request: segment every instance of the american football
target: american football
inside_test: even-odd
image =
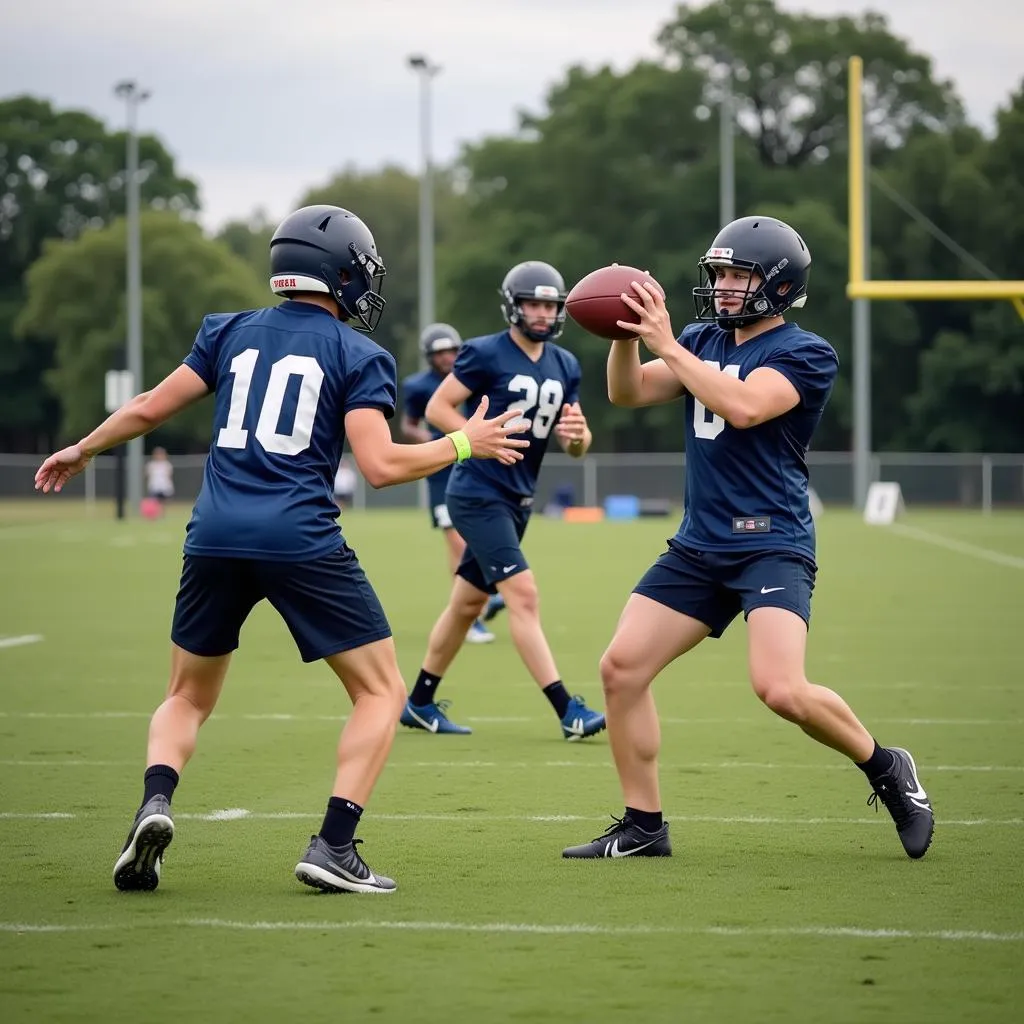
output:
[[[625,337],[622,328],[618,327],[616,321],[620,320],[633,321],[636,314],[620,300],[622,292],[632,293],[631,281],[643,284],[646,280],[655,285],[664,297],[664,291],[658,283],[649,273],[627,265],[613,264],[593,271],[580,280],[569,292],[566,299],[566,309],[573,320],[591,334],[610,340]]]

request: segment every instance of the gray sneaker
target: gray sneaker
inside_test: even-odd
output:
[[[151,891],[156,889],[159,883],[163,853],[173,839],[174,827],[169,802],[164,796],[158,795],[152,798],[138,811],[122,851],[114,866],[113,879],[117,889],[123,891]]]
[[[325,892],[388,893],[395,891],[397,885],[392,879],[374,874],[355,849],[363,841],[358,839],[339,847],[330,846],[320,835],[314,835],[307,850],[295,868],[296,878],[307,885]]]

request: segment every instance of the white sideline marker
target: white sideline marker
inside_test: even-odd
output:
[[[893,482],[874,482],[869,487],[864,508],[864,522],[869,525],[892,525],[898,515],[904,511],[904,504],[899,483]]]
[[[28,634],[28,635],[5,637],[0,637],[0,649],[5,648],[11,648],[40,642],[44,639],[43,635],[35,634]]]

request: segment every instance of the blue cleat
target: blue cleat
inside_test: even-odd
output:
[[[485,627],[480,619],[476,619],[472,624],[465,638],[465,642],[477,644],[485,644],[493,642],[497,637]]]
[[[561,720],[561,724],[563,735],[568,741],[573,742],[596,734],[605,729],[606,724],[604,715],[587,707],[583,698],[576,694],[571,700],[565,714]]]
[[[409,728],[425,730],[432,733],[465,734],[471,734],[472,730],[468,727],[462,726],[452,722],[448,718],[446,712],[451,701],[443,700],[423,706],[416,706],[407,700],[405,707],[400,718],[400,723]]]
[[[500,594],[490,596],[481,619],[485,623],[489,622],[499,614],[506,607],[504,599]]]

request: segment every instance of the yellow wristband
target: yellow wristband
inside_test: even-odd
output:
[[[446,435],[453,444],[456,452],[458,463],[462,463],[472,456],[472,448],[468,437],[464,431],[457,430]]]

